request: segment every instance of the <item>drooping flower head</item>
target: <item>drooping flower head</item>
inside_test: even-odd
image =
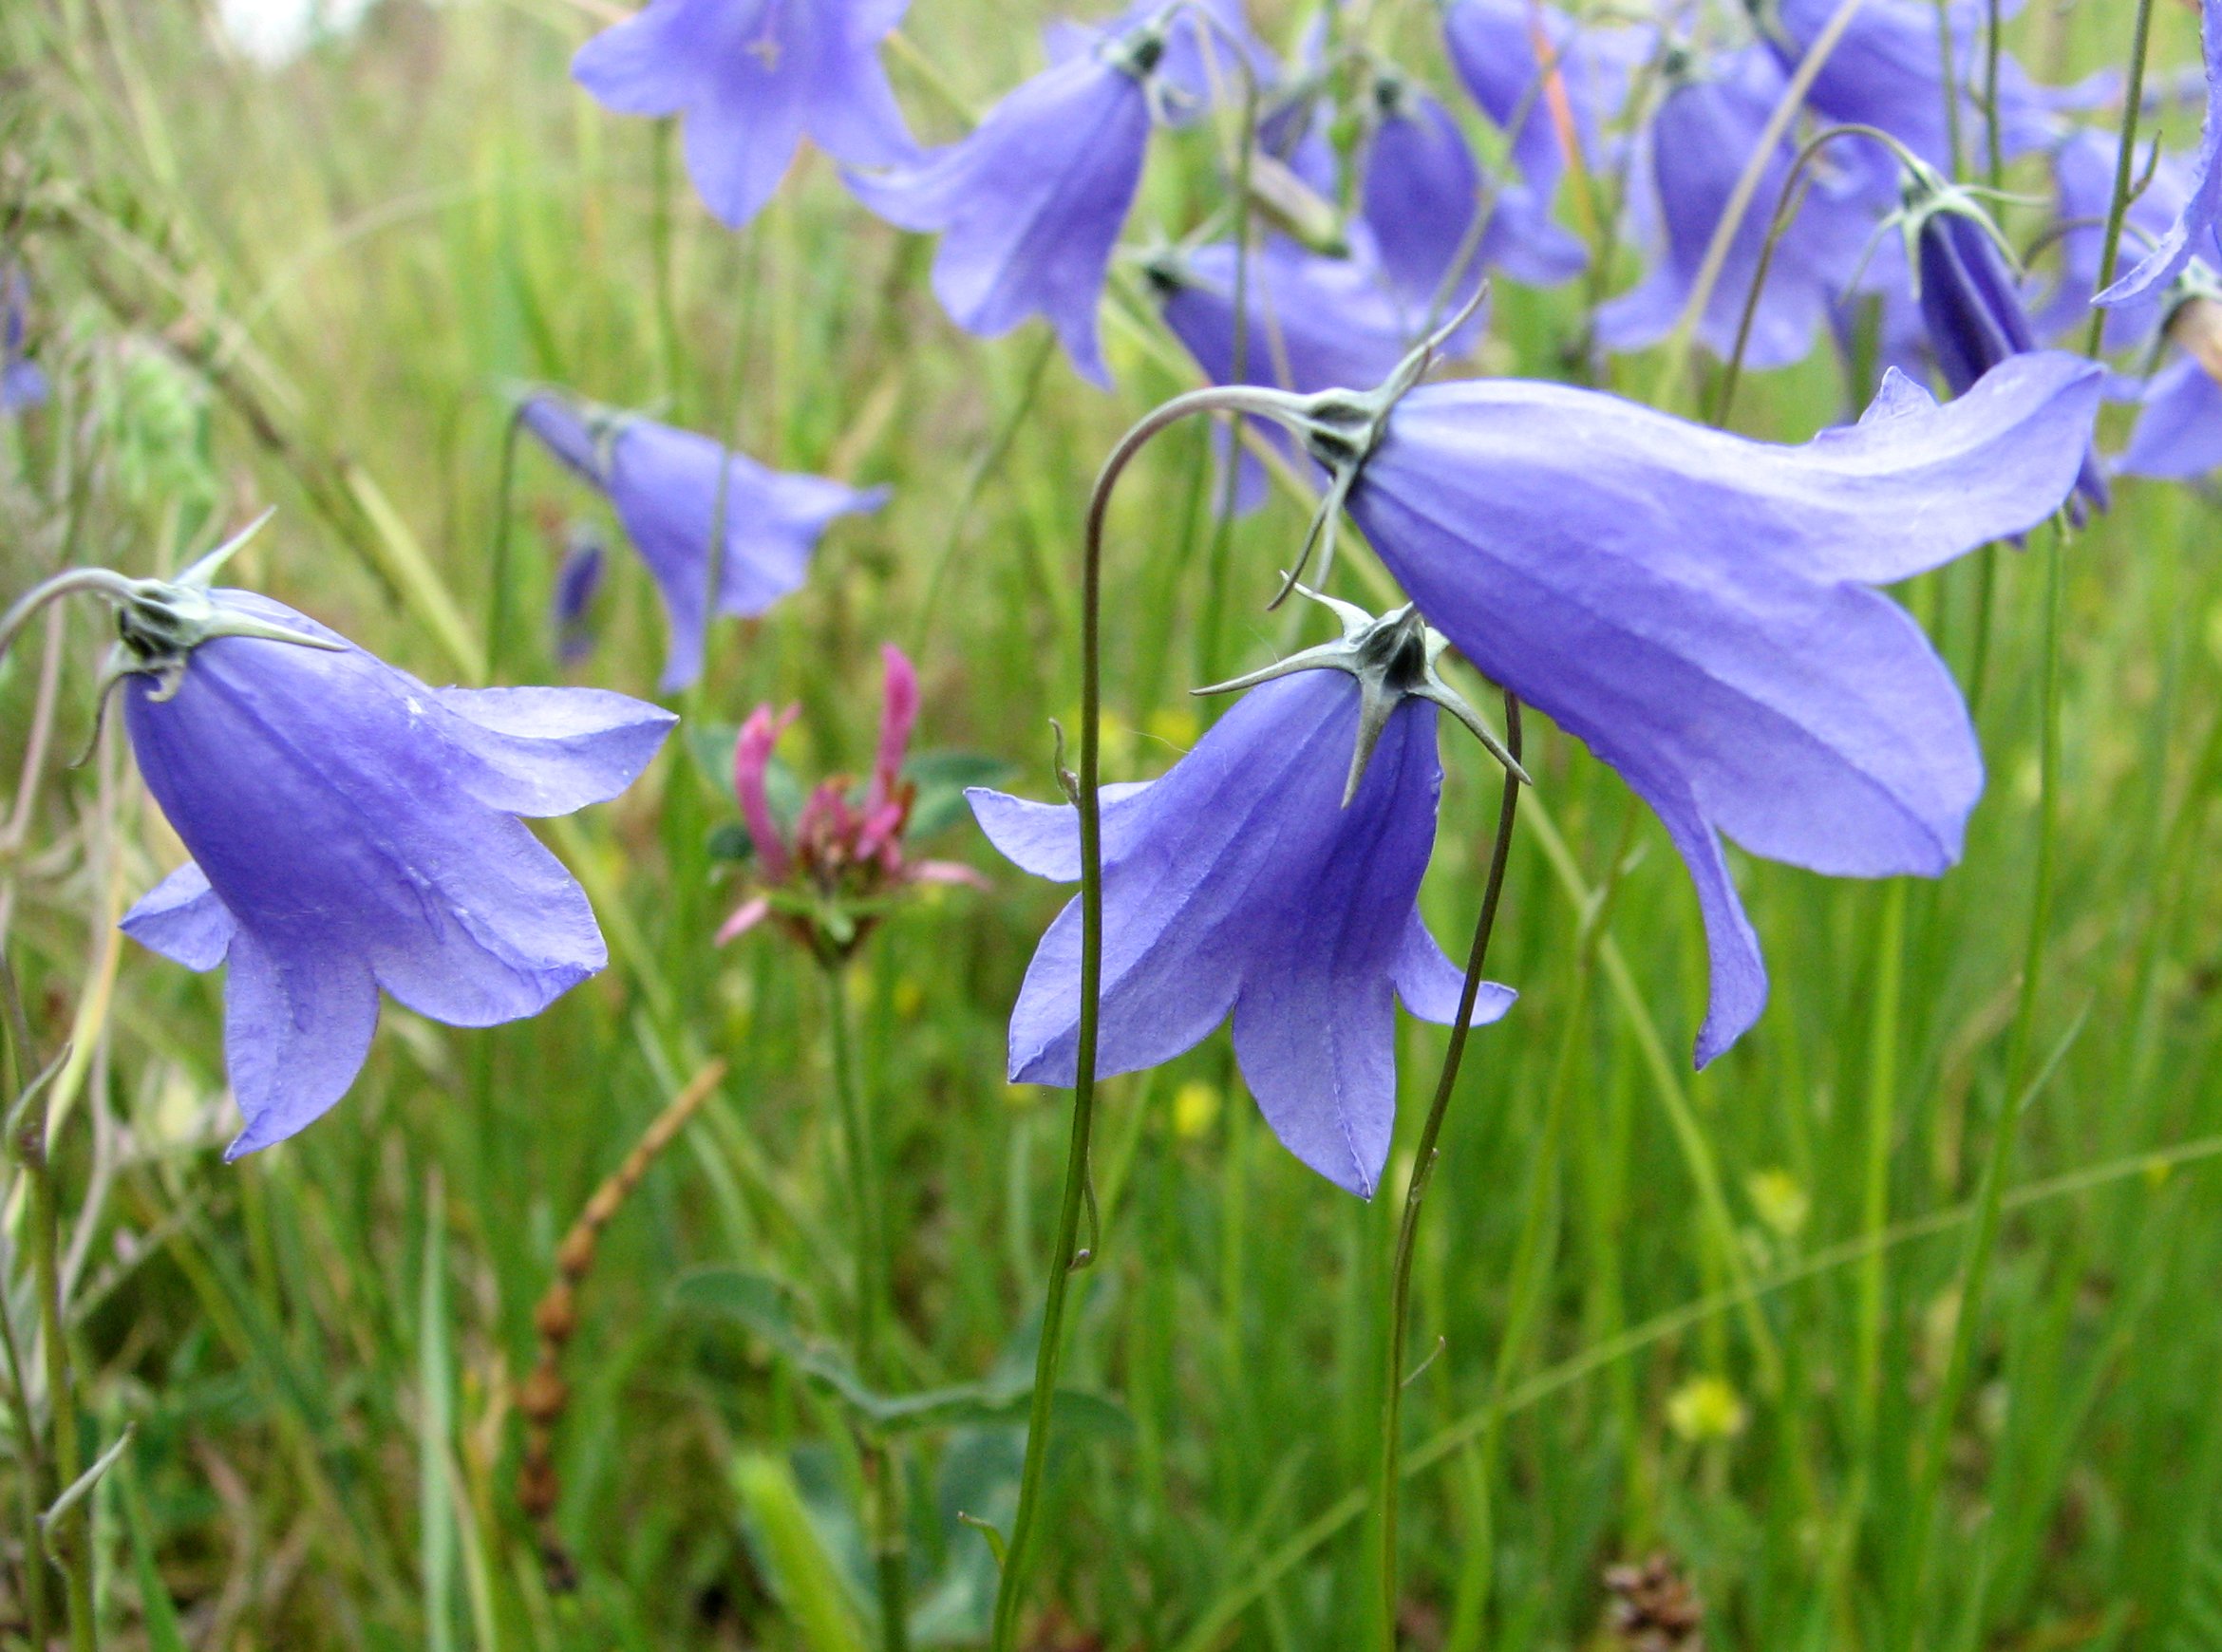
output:
[[[1147,22],[1102,38],[1025,83],[997,103],[970,136],[908,166],[881,174],[850,174],[851,186],[867,206],[902,229],[943,235],[932,272],[934,292],[955,325],[979,336],[998,337],[1035,314],[1047,319],[1079,372],[1101,386],[1110,383],[1098,338],[1098,311],[1115,243],[1139,187],[1152,122],[1153,89],[1166,55],[1171,16],[1161,10]]]
[[[149,790],[193,857],[127,912],[122,928],[151,949],[198,971],[227,964],[225,1045],[232,1088],[248,1124],[228,1153],[232,1157],[291,1136],[339,1100],[366,1061],[383,990],[418,1014],[457,1026],[485,1026],[532,1015],[607,963],[605,945],[583,891],[518,817],[558,816],[616,796],[642,771],[676,721],[668,712],[617,694],[580,688],[431,688],[281,603],[211,583],[226,549],[174,582],[142,581],[121,608],[118,658],[129,740]]]
[[[702,675],[707,622],[712,613],[754,617],[800,585],[818,540],[842,516],[876,511],[889,496],[885,487],[858,491],[830,479],[776,472],[699,434],[538,392],[525,399],[518,411],[520,422],[567,467],[605,495],[654,581],[668,623],[668,645],[660,687],[668,692],[686,688]]]
[[[2174,221],[2156,244],[2093,302],[2106,308],[2145,298],[2176,278],[2194,255],[2220,269],[2222,264],[2222,0],[2201,0],[2202,47],[2208,103],[2200,145],[2189,170],[2188,187]]]
[[[2127,446],[2114,467],[2121,475],[2191,482],[2222,468],[2222,281],[2200,261],[2193,260],[2171,290],[2177,297],[2167,331],[2179,352],[2144,385],[2139,413]]]
[[[774,194],[805,133],[838,160],[857,166],[887,166],[906,162],[917,153],[877,57],[878,44],[901,23],[906,0],[651,0],[639,13],[588,41],[574,59],[573,75],[599,103],[617,113],[682,118],[687,171],[706,207],[725,224],[737,229],[753,219]]]
[[[2046,300],[2030,317],[2038,336],[2080,347],[2100,281],[2107,219],[2115,186],[2119,137],[2084,129],[2063,140],[2054,151],[2058,277]],[[2191,195],[2190,168],[2182,156],[2161,155],[2154,161],[2149,180],[2127,205],[2124,257],[2135,257],[2137,246],[2158,244]],[[2109,350],[2125,349],[2151,339],[2164,322],[2168,296],[2164,287],[2107,310],[2103,342]]]
[[[1444,40],[1454,67],[1478,104],[1509,137],[1516,164],[1541,202],[1548,203],[1572,155],[1592,170],[1603,158],[1602,131],[1626,99],[1630,69],[1649,48],[1650,30],[1581,26],[1542,0],[1452,0],[1443,12]]]
[[[1903,223],[1929,342],[1944,381],[1955,396],[1965,392],[2003,361],[2037,348],[2034,333],[2003,236],[1983,208],[1968,194],[1918,161],[1909,160],[1906,169]],[[2109,503],[2108,488],[2094,446],[2088,449],[2077,487],[2078,505],[2104,511]]]
[[[1411,386],[1426,361],[1419,356],[1379,391],[1290,401],[1288,414],[1346,493],[1349,514],[1422,612],[1481,671],[1580,738],[1656,811],[1695,880],[1711,954],[1711,1004],[1695,1048],[1701,1065],[1721,1054],[1758,1018],[1766,991],[1765,967],[1721,848],[1723,834],[1755,854],[1837,875],[1938,874],[1954,862],[1984,776],[1971,726],[1953,678],[1906,613],[1875,590],[2043,520],[2068,494],[2087,453],[2102,374],[2077,358],[2044,353],[2014,356],[1947,406],[1893,372],[1860,424],[1785,448],[1703,427],[1596,391],[1501,379]]]
[[[1601,308],[1597,317],[1597,338],[1610,350],[1647,348],[1668,336],[1691,296],[1714,235],[1787,83],[1770,52],[1749,45],[1700,65],[1680,57],[1668,67],[1668,89],[1641,142],[1661,244],[1651,273],[1637,288]],[[1802,206],[1770,258],[1742,360],[1760,370],[1792,365],[1809,353],[1836,299],[1853,284],[1875,220],[1836,176],[1809,168]],[[1722,359],[1731,356],[1795,153],[1787,142],[1777,143],[1698,321],[1697,338]]]
[[[607,560],[601,537],[590,528],[575,525],[570,534],[555,583],[550,609],[550,626],[558,661],[565,666],[579,665],[592,653],[595,638],[593,610],[606,577]]]
[[[1177,7],[1164,0],[1133,0],[1120,11],[1101,25],[1057,20],[1044,27],[1043,39],[1047,58],[1053,66],[1104,47],[1136,31],[1156,28],[1163,35],[1163,51],[1152,73],[1161,117],[1170,123],[1181,124],[1224,103],[1241,101],[1244,66],[1263,85],[1279,71],[1272,54],[1250,28],[1241,0],[1181,0]]]
[[[1103,950],[1097,1069],[1104,1077],[1157,1065],[1196,1045],[1232,1015],[1235,1056],[1273,1134],[1304,1163],[1339,1186],[1369,1198],[1379,1185],[1395,1118],[1394,1004],[1438,1023],[1456,1020],[1464,977],[1429,933],[1414,904],[1434,843],[1440,778],[1432,662],[1437,648],[1408,608],[1379,622],[1346,610],[1346,640],[1272,668],[1159,780],[1102,789]],[[1082,929],[1078,900],[1052,922],[1030,963],[1010,1024],[1010,1081],[1069,1085],[1076,1082]],[[1078,881],[1082,868],[1077,810],[975,788],[967,795],[989,840],[1023,870],[1059,882]],[[1501,1019],[1515,994],[1483,983],[1474,1009],[1477,1025]]]
[[[1360,180],[1361,216],[1406,314],[1407,331],[1415,336],[1463,305],[1487,270],[1498,270],[1525,283],[1551,287],[1571,279],[1587,265],[1583,243],[1549,220],[1547,199],[1523,180],[1509,177],[1488,189],[1462,133],[1448,109],[1418,84],[1392,70],[1382,69],[1374,82],[1373,116]],[[1489,216],[1477,228],[1477,216],[1486,209]]]
[[[0,265],[0,416],[16,413],[45,404],[49,388],[44,370],[25,355],[26,319],[29,286],[19,268]]]
[[[809,794],[790,825],[782,822],[774,805],[769,780],[774,748],[800,710],[759,705],[743,725],[736,742],[734,786],[753,852],[753,893],[728,916],[716,937],[724,945],[772,916],[821,959],[837,961],[855,949],[902,890],[916,883],[984,884],[978,873],[961,864],[910,858],[905,846],[917,788],[902,772],[920,706],[915,670],[901,649],[885,644],[882,716],[872,772],[861,791],[844,775],[822,779]]]

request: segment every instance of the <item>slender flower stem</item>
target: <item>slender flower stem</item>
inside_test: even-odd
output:
[[[2123,111],[2114,184],[2095,291],[2102,291],[2113,284],[2117,272],[2124,224],[2133,191],[2135,153],[2151,31],[2153,0],[2138,0],[2124,93]],[[2093,305],[2085,353],[2096,359],[2102,353],[2107,310]]]
[[[505,422],[499,470],[488,598],[485,653],[489,679],[499,680],[504,654],[510,602],[511,520],[518,442],[524,404],[520,397]]]
[[[36,613],[61,597],[79,592],[96,592],[119,603],[132,595],[133,583],[125,576],[104,568],[68,569],[33,587],[0,615],[0,660],[4,658],[22,629]]]
[[[1005,1553],[992,1626],[991,1652],[1011,1652],[1016,1641],[1027,1570],[1040,1516],[1067,1293],[1072,1274],[1087,1261],[1077,1243],[1083,1209],[1090,1205],[1089,1154],[1095,1097],[1103,927],[1100,783],[1102,559],[1105,518],[1118,480],[1149,441],[1187,417],[1205,411],[1279,411],[1268,394],[1240,386],[1211,386],[1176,397],[1139,422],[1114,448],[1095,484],[1086,517],[1083,566],[1082,713],[1075,794],[1081,835],[1082,954],[1073,1110],[1058,1223],[1042,1318],[1018,1504]]]
[[[1404,1201],[1392,1267],[1377,1489],[1380,1599],[1380,1646],[1383,1652],[1396,1652],[1399,1598],[1398,1500],[1401,1484],[1402,1396],[1405,1383],[1404,1352],[1409,1322],[1411,1270],[1421,1211],[1437,1162],[1439,1140],[1459,1073],[1499,905],[1516,816],[1520,782],[1509,769],[1505,775],[1486,883],[1465,973],[1457,1019],[1453,1024],[1438,1083],[1422,1128]],[[1522,735],[1519,701],[1509,690],[1505,693],[1506,744],[1516,763],[1521,754]]]
[[[27,1370],[6,1301],[0,1299],[0,1342],[4,1343],[17,1446],[25,1527],[22,1587],[30,1645],[44,1652],[49,1638],[48,1571],[39,1515],[54,1492],[31,1408]],[[18,1104],[31,1079],[31,1058],[28,1028],[14,977],[4,954],[0,954],[0,1096],[9,1109]]]
[[[1984,86],[1984,110],[1986,119],[1987,175],[1989,187],[1996,191],[2003,188],[2004,161],[1999,102],[2003,16],[2002,0],[1988,0]]]
[[[859,1377],[869,1385],[879,1379],[880,1320],[887,1305],[886,1262],[876,1136],[856,1069],[843,965],[828,960],[822,969],[827,990],[828,1034],[848,1163],[854,1228],[857,1329],[854,1353]],[[866,1525],[877,1577],[882,1652],[908,1652],[908,1552],[904,1526],[901,1466],[875,1424],[859,1422],[858,1437],[865,1474]]]

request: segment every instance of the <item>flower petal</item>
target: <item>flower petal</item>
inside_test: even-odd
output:
[[[226,1151],[227,1161],[290,1137],[329,1110],[347,1091],[366,1061],[378,1016],[377,987],[369,972],[357,959],[310,948],[273,949],[244,929],[232,941],[226,985],[225,1059],[235,1098],[246,1118],[246,1128]]]
[[[439,704],[455,715],[443,733],[484,767],[473,773],[472,794],[490,808],[534,817],[558,817],[614,797],[630,786],[655,755],[678,720],[674,713],[619,693],[589,688],[530,687],[450,688],[434,691]]]
[[[195,971],[208,971],[222,963],[238,927],[197,864],[189,860],[170,873],[122,916],[119,927],[141,945]]]
[[[1393,983],[1399,999],[1412,1016],[1442,1025],[1455,1025],[1464,985],[1464,968],[1447,956],[1416,909],[1410,915],[1393,971]],[[1485,980],[1479,984],[1469,1026],[1491,1024],[1502,1019],[1518,996],[1512,988]]]

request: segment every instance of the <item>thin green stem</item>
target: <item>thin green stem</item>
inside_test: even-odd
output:
[[[1986,60],[1984,83],[1984,108],[1986,122],[1987,175],[1989,188],[2003,190],[2004,161],[1999,105],[1999,96],[2003,18],[2001,0],[1988,0],[1986,39]]]
[[[822,970],[827,995],[828,1036],[848,1162],[854,1231],[857,1318],[855,1355],[858,1375],[868,1385],[879,1379],[880,1323],[886,1306],[886,1248],[876,1134],[857,1071],[846,982],[841,962],[827,960]],[[861,1421],[857,1430],[865,1480],[866,1523],[877,1584],[882,1652],[907,1652],[909,1557],[904,1525],[901,1464],[875,1425]]]
[[[1403,1206],[1392,1266],[1377,1487],[1380,1645],[1384,1652],[1396,1652],[1399,1593],[1398,1503],[1401,1486],[1402,1400],[1405,1384],[1404,1355],[1409,1321],[1411,1270],[1421,1212],[1438,1158],[1439,1141],[1459,1073],[1499,905],[1517,812],[1520,781],[1509,769],[1504,778],[1484,892],[1467,964],[1459,1008],[1430,1107],[1423,1123]],[[1504,696],[1507,748],[1516,763],[1521,755],[1522,734],[1519,701],[1508,689]]]
[[[4,1294],[0,1294],[0,1344],[4,1344],[12,1415],[20,1457],[21,1490],[24,1515],[23,1596],[30,1645],[44,1652],[50,1633],[48,1568],[41,1533],[40,1511],[54,1493],[31,1409],[27,1369]],[[4,955],[0,955],[0,1093],[12,1110],[30,1082],[31,1060],[27,1023],[12,971]]]
[[[2135,153],[2151,31],[2153,0],[2138,0],[2127,73],[2115,178],[2095,291],[2102,291],[2113,284],[2117,272],[2126,215],[2133,193]],[[2096,360],[2102,352],[2107,310],[2093,305],[2085,352]]]
[[[523,403],[520,399],[505,422],[499,468],[487,611],[485,655],[489,680],[499,680],[510,613],[511,519]]]
[[[1876,946],[1873,1023],[1868,1069],[1865,1167],[1860,1231],[1871,1238],[1884,1231],[1888,1226],[1891,1150],[1894,1131],[1907,887],[1899,878],[1887,889]],[[1878,1247],[1864,1259],[1860,1269],[1855,1399],[1858,1437],[1864,1449],[1872,1450],[1880,1380],[1882,1335],[1886,1310],[1886,1279],[1883,1252]]]

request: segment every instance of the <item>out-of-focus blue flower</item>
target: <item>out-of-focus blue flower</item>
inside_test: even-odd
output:
[[[24,355],[28,286],[21,271],[11,266],[0,267],[0,415],[11,414],[45,404],[50,390],[43,369]]]
[[[1703,1065],[1750,1027],[1765,1001],[1766,971],[1720,846],[1723,833],[1755,854],[1837,875],[1937,874],[1955,861],[1984,776],[1972,728],[1952,676],[1905,612],[1875,590],[2043,520],[2073,487],[2090,441],[2102,373],[2081,359],[2048,353],[2015,357],[1947,406],[1893,373],[1860,423],[1794,448],[1751,441],[1590,390],[1502,379],[1421,385],[1391,404],[1379,393],[1305,408],[1316,458],[1354,475],[1347,510],[1422,612],[1480,670],[1579,737],[1657,812],[1695,879],[1711,954],[1711,1003],[1695,1049]]]
[[[1444,38],[1454,67],[1478,105],[1509,136],[1515,162],[1540,200],[1548,203],[1568,162],[1560,121],[1570,123],[1585,165],[1594,169],[1603,158],[1602,130],[1626,100],[1630,71],[1654,38],[1649,28],[1600,28],[1578,26],[1561,11],[1537,0],[1452,0],[1443,12]],[[1546,69],[1555,74],[1555,91],[1546,79]]]
[[[876,510],[889,496],[885,487],[858,491],[826,478],[778,473],[703,436],[639,418],[576,407],[552,393],[529,396],[518,411],[521,422],[570,469],[605,494],[656,585],[668,620],[668,645],[661,686],[667,693],[687,687],[701,676],[709,614],[757,615],[801,584],[816,545],[827,527],[839,516]],[[723,522],[722,545],[716,556],[717,598],[709,601],[713,554]]]
[[[1785,87],[1785,77],[1768,50],[1752,45],[1677,73],[1641,143],[1662,245],[1650,274],[1637,288],[1604,306],[1597,315],[1597,339],[1615,351],[1646,348],[1668,335],[1688,302],[1721,218]],[[1803,205],[1772,256],[1742,359],[1760,370],[1787,366],[1804,358],[1837,298],[1855,282],[1874,218],[1829,169],[1809,167]],[[1696,329],[1699,341],[1718,357],[1730,356],[1795,152],[1785,142],[1778,144],[1734,238]]]
[[[2034,331],[1997,231],[1979,206],[1960,190],[1926,169],[1909,172],[1905,212],[1912,245],[1917,293],[1930,348],[1944,381],[1955,396],[1966,392],[2005,360],[2037,349]],[[2104,512],[2110,496],[2095,446],[2088,448],[2077,489],[2079,502]]]
[[[1239,103],[1244,92],[1242,68],[1245,64],[1261,86],[1273,81],[1279,70],[1272,54],[1251,29],[1239,0],[1136,0],[1103,24],[1093,25],[1065,20],[1051,21],[1043,30],[1044,47],[1052,66],[1107,47],[1115,47],[1120,38],[1155,28],[1163,35],[1163,54],[1153,71],[1164,119],[1179,124],[1222,103]]]
[[[1102,39],[1020,85],[997,104],[969,137],[894,173],[849,175],[851,186],[869,208],[904,229],[944,236],[932,271],[933,291],[953,322],[969,332],[994,338],[1037,313],[1049,321],[1080,373],[1101,386],[1110,384],[1098,338],[1098,310],[1114,246],[1139,186],[1152,122],[1151,84],[1167,52],[1164,25],[1155,22]]]
[[[571,532],[553,589],[550,618],[558,662],[574,666],[591,655],[595,639],[592,610],[605,579],[607,560],[600,536],[591,529],[580,525]]]
[[[1897,138],[1925,161],[1949,173],[1952,164],[1938,15],[1935,0],[1866,0],[1812,83],[1806,103],[1828,121],[1871,124]],[[2001,152],[2007,160],[2044,146],[2060,135],[2059,107],[2079,98],[2036,85],[2009,52],[2000,59],[1999,115]],[[1983,78],[1988,0],[1949,0],[1963,146],[1971,157],[1987,140],[1986,114],[1974,92]],[[1760,0],[1763,35],[1788,72],[1796,70],[1838,8],[1838,0]],[[1887,185],[1889,168],[1871,145],[1877,178]]]
[[[2202,0],[2202,47],[2207,86],[2207,109],[2200,146],[2189,169],[2189,188],[2174,221],[2153,248],[2093,302],[2107,308],[2126,304],[2155,293],[2175,278],[2195,255],[2222,268],[2222,0]]]
[[[898,26],[909,0],[652,0],[640,13],[591,39],[574,59],[573,75],[598,102],[617,113],[682,118],[687,171],[706,207],[723,222],[736,228],[749,222],[772,197],[805,132],[836,159],[855,166],[889,166],[907,161],[917,153],[877,57],[878,44]]]
[[[1342,1188],[1370,1198],[1385,1163],[1395,1115],[1394,1003],[1438,1023],[1456,1020],[1463,979],[1419,917],[1415,901],[1434,842],[1440,778],[1435,704],[1407,697],[1391,710],[1346,807],[1344,796],[1361,724],[1361,686],[1339,672],[1308,670],[1252,689],[1158,781],[1102,789],[1103,967],[1097,1070],[1106,1076],[1163,1063],[1199,1042],[1233,1013],[1234,1048],[1243,1076],[1275,1135],[1304,1163]],[[1010,1080],[1068,1086],[1076,1080],[1082,919],[1076,900],[1048,928],[1030,965],[1010,1023]],[[1077,811],[976,788],[968,794],[984,832],[1007,858],[1033,874],[1069,883],[1082,875]],[[1515,995],[1485,983],[1476,1003],[1476,1023],[1499,1020]]]
[[[1379,265],[1363,256],[1328,258],[1277,236],[1251,249],[1244,282],[1245,328],[1241,382],[1302,392],[1378,383],[1392,372],[1413,342],[1403,312]],[[1233,243],[1217,243],[1153,258],[1148,273],[1167,325],[1212,382],[1223,385],[1235,382],[1235,260]],[[1252,457],[1243,454],[1235,505],[1245,512],[1263,502],[1267,478]],[[1277,424],[1251,422],[1294,457],[1293,441]]]
[[[1579,273],[1587,265],[1587,251],[1577,238],[1550,221],[1545,201],[1529,184],[1510,178],[1485,191],[1478,167],[1453,116],[1433,95],[1401,76],[1385,72],[1376,81],[1374,120],[1361,178],[1359,205],[1380,260],[1406,311],[1410,330],[1424,331],[1430,319],[1455,312],[1469,298],[1486,270],[1500,270],[1516,279],[1538,286],[1556,286]],[[1476,218],[1486,203],[1489,217],[1477,233]]]
[[[2063,140],[2053,156],[2059,234],[2057,251],[2059,275],[2044,303],[2030,317],[2039,337],[2059,338],[2086,327],[2103,256],[2104,226],[2111,209],[2119,137],[2084,128]],[[2162,156],[2154,166],[2149,182],[2129,205],[2125,221],[2132,233],[2122,241],[2128,256],[2141,244],[2158,244],[2191,194],[2190,167],[2181,156]],[[2151,338],[2165,319],[2166,299],[2157,291],[2110,308],[2105,322],[2106,348],[2122,350]]]
[[[2186,353],[2178,355],[2154,375],[2145,389],[2140,411],[2127,445],[2114,468],[2118,474],[2165,480],[2190,481],[2204,478],[2222,468],[2222,387],[2196,356]]]
[[[134,674],[124,689],[127,731],[145,783],[193,857],[131,909],[122,928],[153,950],[198,971],[226,963],[226,1064],[247,1128],[229,1149],[233,1157],[291,1136],[338,1101],[366,1061],[383,990],[418,1014],[457,1026],[485,1026],[532,1015],[607,963],[606,948],[584,892],[518,817],[563,815],[622,792],[653,756],[676,719],[660,708],[612,693],[581,688],[432,689],[282,604],[246,591],[198,587],[189,579],[173,588],[176,612],[220,624],[243,619],[324,645],[302,646],[263,636],[145,629],[126,609],[122,629]]]

